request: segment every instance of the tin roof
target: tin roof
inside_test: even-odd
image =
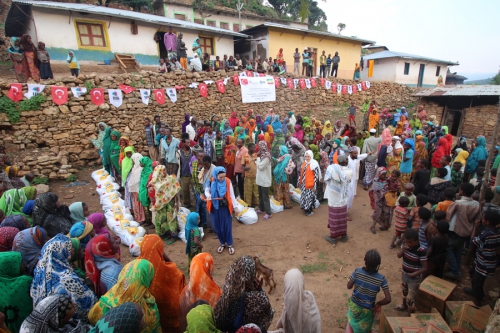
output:
[[[424,89],[417,92],[412,96],[423,97],[428,97],[451,96],[500,96],[500,86],[496,85],[456,85],[458,86],[442,87],[438,87],[430,89]]]
[[[150,23],[165,25],[169,25],[176,28],[182,28],[192,30],[204,31],[219,34],[236,36],[245,38],[249,36],[244,34],[228,30],[176,19],[155,15],[126,10],[86,4],[44,1],[22,0],[11,0],[14,3],[42,8],[71,11],[75,11],[88,13],[98,15],[117,17]]]
[[[388,51],[383,51],[374,53],[364,56],[364,60],[372,60],[388,58],[392,58],[409,59],[426,61],[439,63],[443,63],[450,66],[459,65],[459,62],[454,62],[443,60],[422,56],[387,50]]]
[[[264,22],[264,23],[242,31],[242,32],[256,30],[254,29],[265,27],[269,27],[287,30],[292,30],[297,31],[304,32],[310,35],[317,35],[338,38],[336,39],[341,39],[358,42],[363,45],[374,44],[375,42],[373,41],[362,39],[355,37],[350,37],[332,33],[296,27],[290,26],[272,22]]]

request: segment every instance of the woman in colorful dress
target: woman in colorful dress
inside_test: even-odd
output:
[[[35,187],[24,187],[20,189],[11,189],[4,192],[0,198],[0,209],[3,213],[5,217],[13,215],[22,215],[28,217],[22,213],[23,206],[25,205],[28,200],[32,200],[36,199],[37,192]]]
[[[321,171],[320,171],[318,162],[314,159],[312,150],[307,150],[304,155],[304,161],[300,168],[300,173],[298,182],[298,186],[301,191],[300,206],[305,212],[306,216],[311,216],[315,207],[316,197],[317,185],[321,176]]]
[[[38,50],[37,55],[39,59],[40,63],[40,76],[42,80],[51,79],[53,79],[53,75],[50,63],[50,56],[48,52],[46,51],[45,47],[45,43],[39,41],[38,46]]]
[[[30,35],[24,34],[20,40],[20,46],[24,53],[27,63],[28,67],[29,75],[35,82],[40,82],[40,75],[38,55],[38,51],[33,43]]]
[[[10,37],[10,46],[7,51],[11,60],[13,64],[17,80],[20,83],[27,83],[29,76],[29,70],[27,61],[23,51],[20,45],[20,39],[17,37]]]
[[[288,149],[285,145],[281,145],[279,152],[279,158],[272,158],[275,165],[273,169],[274,195],[275,199],[283,203],[285,209],[289,209],[293,207],[292,206],[290,200],[289,186],[288,175],[285,171],[290,161],[291,157],[288,153]]]
[[[17,233],[14,239],[13,243],[12,250],[21,253],[22,257],[23,263],[26,267],[26,274],[32,275],[35,267],[38,262],[41,250],[43,246],[47,240],[47,235],[46,231],[42,228],[37,226],[35,227],[26,229]]]
[[[387,147],[387,153],[386,162],[388,175],[389,177],[394,170],[399,170],[403,157],[404,149],[401,143],[401,140],[399,136],[393,136],[391,145]]]
[[[145,225],[149,224],[147,221],[150,221],[150,216],[149,209],[151,201],[148,193],[148,189],[149,179],[152,174],[153,170],[151,158],[147,157],[142,157],[138,160],[142,169],[141,172],[139,186],[138,198],[141,204],[144,208],[145,220]]]
[[[420,160],[428,160],[428,152],[426,148],[425,143],[423,140],[423,136],[421,135],[417,135],[416,138],[416,144],[413,162],[413,172],[417,171],[417,166]]]
[[[387,181],[388,173],[386,167],[379,167],[376,172],[372,187],[369,193],[371,207],[374,211],[372,215],[373,223],[370,230],[373,234],[377,234],[376,233],[375,227],[378,222],[384,229],[390,222],[389,220],[391,215],[391,208],[385,204],[385,195],[388,190],[388,179]]]
[[[103,166],[105,170],[109,173],[111,173],[111,164],[110,153],[111,139],[110,134],[112,130],[107,124],[103,122],[99,122],[98,125],[99,134],[97,139],[89,139],[98,150],[98,152],[101,157]]]
[[[132,203],[132,211],[134,216],[134,220],[139,223],[144,223],[146,220],[145,212],[144,208],[139,199],[139,186],[141,179],[142,165],[141,167],[140,160],[144,157],[139,153],[134,153],[131,158],[133,162],[133,166],[128,179],[126,186],[130,194],[130,198]]]
[[[88,315],[89,322],[94,325],[112,309],[129,302],[139,305],[144,314],[145,328],[140,332],[145,333],[153,333],[161,331],[160,322],[160,316],[155,298],[151,293],[149,289],[154,276],[155,270],[153,264],[147,260],[141,259],[136,259],[124,266],[118,278],[118,282],[93,306]]]
[[[119,159],[120,157],[120,152],[121,146],[120,148],[119,140],[121,135],[118,131],[114,130],[115,131],[112,131],[110,135],[111,141],[109,154],[111,162],[111,167],[112,175],[115,179],[115,181],[119,184],[121,184],[121,171]]]
[[[238,150],[238,148],[235,144],[236,140],[234,136],[227,136],[226,139],[226,144],[223,150],[224,160],[224,167],[226,170],[226,177],[228,177],[233,182],[235,182],[235,175],[234,171],[236,158],[236,154]]]

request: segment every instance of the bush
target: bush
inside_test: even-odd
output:
[[[78,177],[76,175],[72,174],[71,174],[66,178],[66,182],[70,183],[73,182],[77,181],[78,179]]]
[[[48,185],[49,183],[49,179],[48,177],[44,177],[36,176],[33,181],[33,184],[36,185],[41,184]]]
[[[39,94],[34,96],[27,100],[24,100],[20,102],[19,107],[20,111],[35,111],[40,109],[40,105],[45,102],[46,102],[46,99],[44,95]]]
[[[17,108],[15,103],[10,99],[6,96],[4,96],[0,98],[0,113],[5,113],[11,123],[15,123],[19,122],[20,118],[20,112]]]

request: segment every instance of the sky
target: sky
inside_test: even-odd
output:
[[[330,32],[338,33],[337,28],[338,23],[344,23],[346,27],[341,34],[347,36],[355,36],[359,38],[375,41],[377,45],[383,45],[392,51],[396,51],[456,62],[457,60],[461,65],[451,67],[451,71],[466,76],[469,80],[484,79],[496,75],[500,69],[500,28],[498,24],[500,9],[500,0],[480,0],[474,1],[452,0],[317,0],[320,8],[325,11]]]

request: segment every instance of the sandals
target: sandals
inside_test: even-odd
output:
[[[257,214],[262,214],[265,212],[263,212],[258,209],[256,211]]]
[[[372,234],[376,234],[376,231],[374,227],[371,227],[370,230]]]
[[[228,246],[229,253],[230,255],[234,255],[235,251],[233,247],[234,246]]]
[[[266,214],[263,218],[265,220],[269,220],[267,219],[271,218],[272,215],[270,215]]]
[[[336,239],[334,239],[330,236],[324,236],[324,239],[328,242],[333,245],[336,245]]]
[[[224,250],[225,249],[225,245],[220,245],[218,249],[217,248],[217,253],[221,254]]]

